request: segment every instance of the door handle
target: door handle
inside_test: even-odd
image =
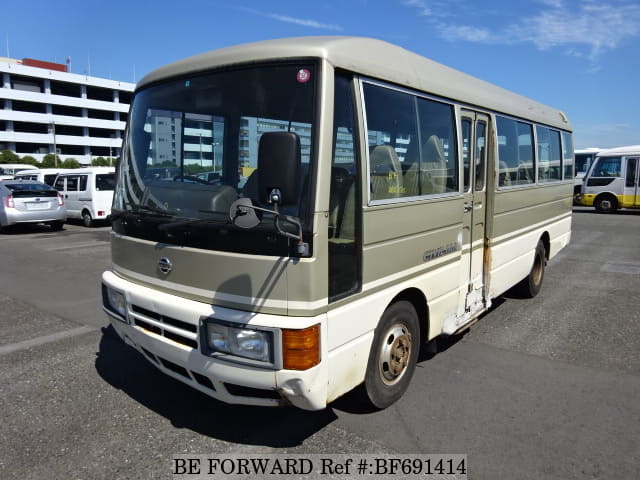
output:
[[[469,205],[464,205],[464,213],[468,213],[469,212],[473,209],[473,205],[471,204]]]

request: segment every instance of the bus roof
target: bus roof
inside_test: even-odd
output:
[[[602,150],[598,153],[598,156],[610,156],[633,155],[640,155],[640,145],[633,145],[629,146],[618,147],[610,149]]]
[[[335,67],[355,72],[363,75],[426,92],[473,106],[527,119],[566,130],[572,130],[564,113],[461,72],[384,41],[368,38],[336,36],[319,36],[270,40],[233,46],[200,54],[162,67],[146,75],[137,85],[137,90],[152,83],[174,77],[193,74],[215,68],[266,61],[311,58],[324,59]]]

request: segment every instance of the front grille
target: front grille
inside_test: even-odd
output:
[[[150,358],[157,358],[161,365],[165,368],[181,376],[190,381],[193,379],[199,384],[211,390],[216,391],[212,381],[207,377],[201,374],[194,372],[164,358],[150,354],[151,353],[144,349],[143,350],[150,355]]]
[[[166,316],[139,306],[131,304],[131,307],[133,324],[147,331],[171,340],[177,343],[194,349],[198,349],[197,332],[197,326],[181,320]]]
[[[144,315],[148,317],[156,320],[163,323],[174,326],[178,328],[192,332],[197,332],[197,326],[190,324],[186,322],[182,321],[148,310],[136,305],[132,305],[131,307],[134,312]]]
[[[185,368],[167,360],[160,357],[158,357],[164,367],[190,380],[190,378],[188,372]]]

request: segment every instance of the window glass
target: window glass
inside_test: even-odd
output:
[[[79,176],[75,175],[71,176],[67,176],[67,191],[77,191],[78,189],[79,180]]]
[[[371,200],[391,199],[418,195],[417,183],[408,191],[404,184],[403,172],[409,165],[413,166],[417,159],[413,153],[409,151],[409,146],[418,142],[417,130],[415,97],[409,94],[365,83],[363,87],[366,109],[368,133],[370,188],[370,196]]]
[[[572,135],[567,132],[563,132],[562,135],[563,156],[564,164],[564,180],[574,179],[574,152],[572,139]]]
[[[288,197],[280,212],[300,219],[305,240],[313,249],[313,192],[315,181],[313,174],[315,107],[320,97],[316,90],[320,78],[315,64],[286,62],[282,64],[257,65],[202,72],[189,77],[159,82],[136,92],[130,111],[128,132],[124,147],[114,199],[114,210],[125,210],[134,215],[143,215],[136,206],[162,210],[168,215],[159,222],[172,222],[171,218],[203,220],[221,215],[227,221],[197,223],[197,229],[188,224],[171,227],[172,241],[194,248],[261,255],[284,256],[295,253],[295,244],[288,238],[275,234],[273,214],[262,214],[260,225],[252,229],[228,228],[229,208],[237,198],[247,198],[260,207],[274,207],[263,203],[265,192],[259,192],[257,171],[261,134],[275,130],[291,132],[301,142],[302,166],[298,171],[299,187],[294,200]],[[148,222],[142,225],[115,221],[116,232],[152,241],[166,241],[167,233]],[[293,223],[281,222],[282,229],[296,231]],[[265,169],[271,159],[263,158]]]
[[[57,176],[56,174],[45,174],[44,177],[44,183],[48,184],[49,185],[53,185],[54,182]]]
[[[81,176],[80,177],[80,185],[79,190],[82,191],[86,191],[87,189],[87,185],[88,175],[83,175]]]
[[[115,173],[110,173],[108,174],[100,174],[96,175],[96,190],[101,191],[113,191],[115,187]]]
[[[453,106],[427,99],[418,98],[418,110],[421,146],[420,167],[420,194],[425,195],[458,192],[458,166],[456,150],[455,123]]]
[[[472,122],[468,119],[463,119],[461,124],[462,132],[462,148],[463,170],[463,190],[466,192],[470,190],[470,173],[471,167],[470,163],[471,151],[471,144]]]
[[[355,134],[353,100],[350,78],[339,75],[335,78],[334,147],[331,174],[329,213],[329,300],[333,301],[360,290],[360,262],[356,240],[359,227],[358,214],[359,201],[355,145]]]
[[[635,185],[636,171],[638,160],[637,158],[627,158],[627,165],[626,178],[625,187],[634,187]]]
[[[621,157],[601,157],[597,160],[597,164],[595,165],[591,174],[592,177],[621,177]]]
[[[365,83],[363,87],[367,116],[369,156],[370,190],[371,201],[379,200],[412,197],[445,193],[458,191],[458,172],[454,114],[452,106],[406,93]]]
[[[537,164],[538,172],[538,182],[558,181],[562,179],[560,141],[560,132],[538,125],[536,127],[538,155],[538,160]]]
[[[499,168],[499,186],[507,186],[531,184],[535,182],[532,125],[503,117],[497,116],[498,154]]]
[[[64,189],[64,177],[57,177],[55,181],[54,188],[60,191],[63,191]]]
[[[484,189],[485,179],[486,144],[486,124],[479,122],[476,126],[476,141],[475,164],[475,191],[481,191]]]

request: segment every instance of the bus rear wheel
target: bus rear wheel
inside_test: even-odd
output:
[[[594,203],[595,210],[600,213],[612,213],[616,211],[618,206],[616,198],[610,195],[602,195],[597,197]]]
[[[544,272],[546,264],[546,250],[542,241],[540,240],[536,247],[534,255],[534,261],[530,272],[527,277],[520,282],[516,287],[518,292],[522,296],[526,298],[533,298],[538,294],[541,288],[544,276]]]
[[[375,332],[368,362],[364,385],[365,401],[377,409],[385,409],[398,400],[406,391],[415,370],[420,344],[420,334],[418,317],[414,307],[409,301],[398,301],[389,306],[383,314]]]

